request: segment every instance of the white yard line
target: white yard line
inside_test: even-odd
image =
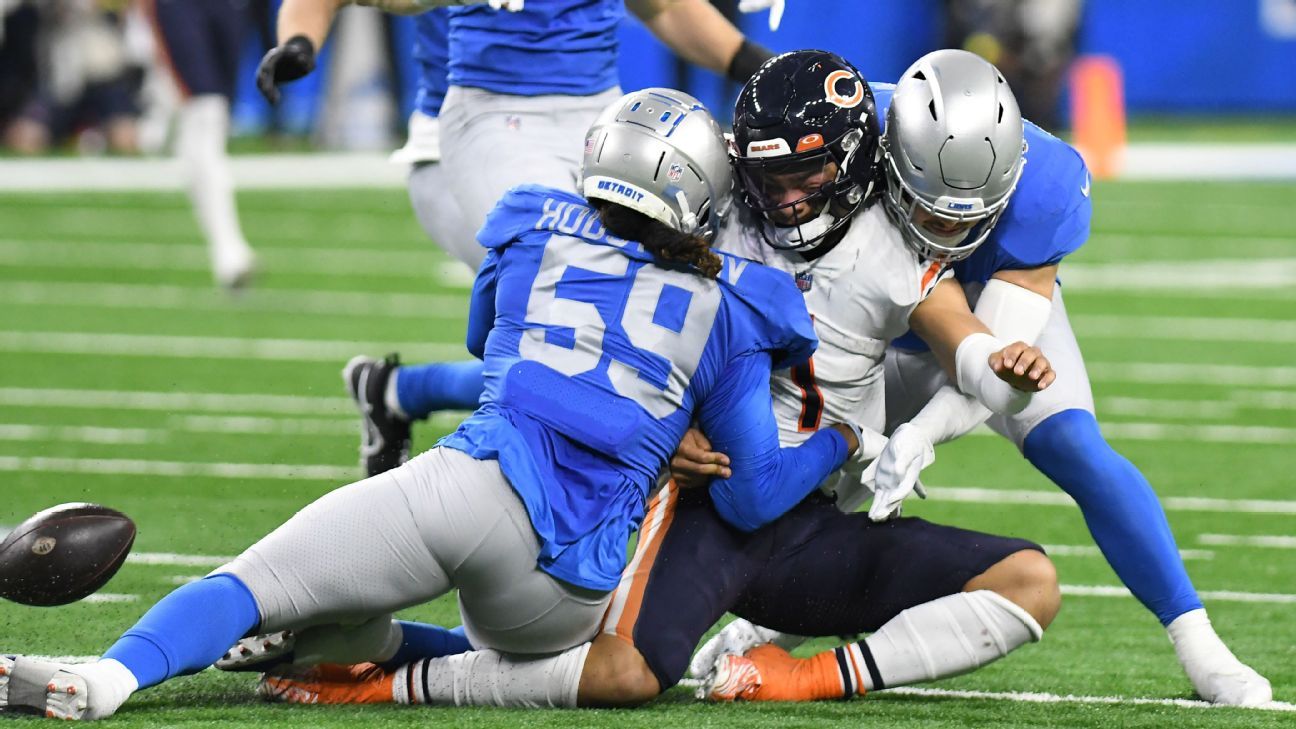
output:
[[[17,472],[43,472],[112,475],[133,475],[171,477],[200,477],[250,480],[266,479],[328,481],[347,483],[359,480],[358,466],[338,466],[303,464],[198,463],[132,459],[109,459],[0,456],[0,471]]]
[[[1101,550],[1096,545],[1041,545],[1050,556],[1091,557],[1103,557]],[[1179,549],[1180,558],[1187,560],[1210,560],[1215,558],[1215,552],[1210,550]]]
[[[1273,702],[1255,707],[1228,707],[1197,700],[1144,698],[1113,696],[1083,696],[1033,692],[997,692],[927,688],[923,687],[901,687],[880,692],[877,695],[896,694],[920,697],[968,699],[1052,704],[1063,703],[1117,705],[1152,705],[1191,709],[1229,709],[1252,711],[1296,712],[1296,703]]]
[[[1099,381],[1153,384],[1193,384],[1223,386],[1283,387],[1296,387],[1296,367],[1171,363],[1152,363],[1088,361],[1085,367],[1092,378]]]
[[[54,307],[89,307],[158,310],[239,312],[244,311],[323,315],[343,315],[394,318],[461,320],[467,313],[468,295],[391,293],[254,288],[233,298],[207,285],[189,287],[174,285],[47,282],[7,282],[0,289],[0,300],[9,304]]]
[[[96,604],[115,604],[136,602],[140,600],[140,596],[132,594],[102,593],[97,593],[88,596],[77,602]]]
[[[35,442],[66,442],[112,444],[143,444],[159,442],[165,438],[165,432],[154,429],[75,426],[52,426],[4,423],[0,423],[0,441]]]
[[[1259,593],[1236,591],[1212,591],[1208,590],[1197,593],[1204,600],[1210,601],[1231,602],[1296,604],[1296,594],[1274,593]],[[1060,589],[1063,595],[1090,597],[1132,597],[1131,593],[1123,586],[1101,586],[1069,585],[1063,584]]]
[[[1296,443],[1296,429],[1270,426],[1239,426],[1214,424],[1196,425],[1137,422],[1113,422],[1100,419],[1101,430],[1107,437],[1120,440],[1136,440],[1160,442],[1188,442],[1222,444],[1265,445],[1287,445]],[[997,433],[987,427],[980,427],[969,434],[982,437],[998,437]]]
[[[1291,258],[1263,258],[1251,259],[1226,258],[1209,260],[1177,261],[1125,261],[1109,263],[1064,262],[1059,272],[1064,291],[1111,291],[1126,294],[1176,294],[1236,290],[1272,290],[1278,294],[1296,285],[1296,261]],[[1257,239],[1271,244],[1279,239]],[[1278,243],[1284,246],[1291,244],[1289,239]],[[1229,244],[1241,244],[1233,239]]]
[[[467,353],[463,344],[412,342],[358,342],[354,341],[119,334],[99,333],[0,331],[0,351],[33,353],[250,360],[344,363],[357,353],[401,351],[408,361],[466,359]]]
[[[355,412],[353,402],[347,397],[303,396],[268,394],[212,393],[6,387],[0,389],[0,405],[28,407],[56,407],[90,409],[105,408],[173,412],[240,412],[291,415],[351,415]]]
[[[933,502],[947,501],[965,503],[996,504],[1018,504],[1036,506],[1047,506],[1074,507],[1075,503],[1069,496],[1060,491],[990,489],[973,487],[927,486]],[[1171,511],[1196,511],[1230,513],[1296,514],[1296,501],[1248,499],[1228,499],[1196,497],[1161,496],[1160,500],[1164,508]]]
[[[132,564],[201,567],[218,567],[233,560],[234,556],[201,555],[170,553],[142,552],[133,552],[127,557],[127,562]]]
[[[1296,549],[1296,536],[1276,535],[1249,535],[1199,534],[1196,540],[1201,544],[1215,546],[1238,546],[1285,549]]]
[[[1236,417],[1241,405],[1232,401],[1206,400],[1180,400],[1109,396],[1098,398],[1096,405],[1100,420],[1106,415],[1136,416],[1174,419],[1209,420],[1227,420]]]
[[[1296,343],[1296,322],[1271,319],[1206,317],[1120,316],[1109,316],[1080,314],[1069,316],[1079,338],[1136,339],[1154,339],[1180,341],[1217,341],[1259,343],[1267,342],[1285,344]]]

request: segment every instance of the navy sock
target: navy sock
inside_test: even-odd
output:
[[[389,670],[415,660],[453,655],[469,651],[473,649],[467,640],[462,626],[450,629],[434,625],[399,620],[403,633],[402,644],[392,658],[382,664],[383,668]]]
[[[102,656],[117,660],[135,675],[141,689],[176,676],[201,671],[219,659],[230,646],[256,628],[259,621],[259,612],[252,594],[240,580],[230,574],[219,574],[180,587],[157,603]]]
[[[1035,427],[1025,440],[1022,452],[1031,463],[1068,493],[1078,504],[1096,543],[1125,586],[1165,625],[1186,612],[1203,606],[1186,572],[1164,512],[1150,484],[1138,469],[1106,442],[1092,413],[1077,409],[1055,414]]]
[[[421,420],[438,410],[476,410],[484,388],[483,362],[476,360],[403,366],[397,371],[396,393],[401,409],[413,420]]]

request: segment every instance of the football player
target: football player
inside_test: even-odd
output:
[[[1100,434],[1083,360],[1066,314],[1058,278],[1059,263],[1086,241],[1091,213],[1090,177],[1075,150],[1027,121],[1027,161],[1016,192],[996,205],[988,198],[962,209],[967,186],[950,170],[988,152],[979,141],[988,135],[974,125],[976,99],[1003,95],[1006,84],[996,69],[973,53],[945,49],[926,55],[907,70],[897,85],[873,85],[886,125],[884,138],[887,178],[884,207],[911,247],[925,258],[950,261],[976,312],[999,338],[1036,343],[1059,368],[1058,381],[1017,414],[995,415],[952,388],[935,354],[912,333],[896,341],[886,356],[886,394],[889,442],[878,460],[875,504],[898,505],[918,481],[918,473],[934,460],[933,445],[957,437],[988,419],[992,429],[1015,443],[1030,462],[1076,500],[1102,553],[1131,592],[1165,624],[1177,655],[1195,690],[1204,699],[1221,704],[1254,705],[1272,700],[1268,681],[1236,658],[1216,634],[1186,572],[1163,511],[1149,483],[1134,465],[1115,451]],[[761,633],[739,621],[700,650],[696,667],[703,671],[719,650],[742,652]],[[842,495],[842,508],[854,511],[869,495],[858,489]],[[822,344],[814,359],[820,361],[829,349],[818,320]],[[771,669],[762,678],[768,687],[782,671]],[[751,671],[740,659],[731,659],[733,671]]]
[[[828,495],[816,491],[780,519],[750,534],[732,527],[707,492],[670,483],[649,507],[637,548],[581,668],[575,706],[629,705],[649,700],[681,679],[696,641],[727,611],[820,636],[875,631],[868,660],[884,667],[876,684],[844,662],[812,688],[821,693],[907,683],[969,671],[1039,638],[1058,608],[1056,574],[1037,544],[907,519],[874,522],[864,514],[843,514]],[[848,413],[871,428],[881,428],[885,341],[913,324],[933,339],[944,365],[999,410],[1022,407],[1029,398],[992,387],[991,358],[1011,360],[999,373],[1029,392],[1049,384],[1051,369],[1038,352],[1015,344],[993,355],[979,349],[990,336],[966,307],[961,290],[906,245],[875,200],[881,170],[876,152],[879,132],[872,97],[859,72],[838,56],[820,51],[800,51],[772,59],[750,80],[738,102],[735,131],[748,200],[762,208],[727,228],[733,246],[783,267],[813,271],[813,284],[803,286],[821,348],[809,362],[778,371],[772,381],[781,443],[810,442],[822,425]],[[425,659],[389,672],[373,666],[318,668],[267,675],[261,691],[283,701],[314,703],[380,702],[571,706],[570,702],[537,701],[535,694],[499,678],[490,694],[450,690],[476,669],[476,653]],[[1008,159],[995,172],[1013,182],[1020,168],[1021,120],[1010,115],[995,141]],[[867,431],[861,454],[827,485],[862,477],[863,463],[880,449],[885,438]],[[662,164],[661,175],[685,179],[689,171]],[[726,478],[737,463],[727,460],[714,466]],[[994,641],[968,639],[989,633]]]
[[[241,0],[213,0],[196,4],[177,0],[148,0],[144,5],[153,22],[162,59],[170,69],[182,98],[178,119],[175,147],[187,180],[187,192],[207,244],[213,277],[218,285],[232,291],[247,285],[256,268],[256,258],[244,235],[239,222],[229,161],[226,149],[230,119],[230,100],[234,94],[239,55],[253,21],[248,4]]]
[[[211,576],[178,589],[156,605],[95,663],[71,665],[0,656],[0,707],[24,707],[57,719],[98,719],[112,715],[135,691],[210,665],[230,644],[250,632],[336,623],[391,625],[390,613],[458,589],[467,635],[480,650],[447,690],[474,696],[492,693],[500,681],[540,702],[564,702],[576,692],[575,678],[621,576],[627,539],[644,517],[646,496],[688,425],[696,419],[733,458],[732,477],[710,483],[708,500],[726,522],[741,531],[757,530],[799,502],[859,447],[858,428],[840,424],[823,429],[797,447],[780,448],[767,383],[772,368],[804,360],[817,345],[810,320],[792,280],[776,271],[709,250],[716,222],[729,206],[731,182],[725,142],[714,120],[691,96],[653,88],[620,98],[595,122],[583,172],[584,195],[531,185],[512,190],[492,213],[479,239],[490,249],[474,287],[467,347],[486,361],[487,392],[484,406],[439,445],[388,474],[351,484],[320,498]],[[687,170],[687,175],[658,174],[660,166]]]
[[[583,137],[595,115],[618,95],[616,29],[627,8],[679,56],[743,83],[771,53],[748,40],[706,0],[553,0],[528,4],[514,0],[504,5],[518,12],[498,13],[483,3],[430,13],[446,13],[444,33],[435,17],[419,21],[420,109],[411,122],[408,156],[418,164],[408,178],[411,201],[430,238],[475,271],[486,253],[473,236],[490,209],[508,188],[528,182],[573,189]],[[343,376],[369,425],[362,430],[361,461],[368,476],[393,467],[409,456],[410,422],[439,409],[475,409],[480,391],[479,363],[436,363],[398,369],[396,361],[359,357],[347,365]],[[277,84],[303,76],[313,68],[315,52],[323,43],[339,1],[285,0],[278,19],[279,46],[267,54],[258,71],[258,83],[269,99],[278,96]],[[359,0],[391,11],[422,11],[427,5],[411,0]]]

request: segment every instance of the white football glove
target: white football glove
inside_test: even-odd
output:
[[[876,522],[884,521],[896,515],[904,499],[912,492],[918,494],[920,498],[926,498],[926,490],[919,481],[920,472],[934,462],[934,448],[930,440],[920,427],[907,423],[896,429],[880,455],[861,475],[861,481],[867,483],[871,480],[874,497],[869,512],[869,518]]]
[[[489,7],[494,10],[505,10],[511,12],[518,12],[524,9],[525,0],[486,0]]]
[[[740,0],[738,8],[741,13],[751,13],[769,9],[769,27],[771,31],[775,31],[779,28],[785,7],[785,0]]]

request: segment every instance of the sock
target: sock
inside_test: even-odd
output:
[[[173,677],[203,670],[219,659],[233,643],[251,632],[259,622],[259,611],[253,596],[245,585],[232,575],[222,573],[182,586],[165,597],[154,606],[104,654],[103,658],[117,661],[133,674],[139,688],[146,688]]]
[[[1123,583],[1165,626],[1184,613],[1203,607],[1186,571],[1163,510],[1150,484],[1132,463],[1114,451],[1102,436],[1093,414],[1076,408],[1053,415],[1034,428],[1024,441],[1023,452],[1027,459],[1077,502],[1096,543]]]
[[[477,360],[404,366],[397,371],[397,402],[399,410],[415,420],[427,418],[433,411],[446,409],[476,410],[484,388],[483,363]]]
[[[395,625],[399,627],[401,641],[394,654],[381,660],[380,665],[387,670],[394,670],[397,666],[421,659],[441,657],[463,653],[474,650],[466,638],[463,626],[447,629],[439,626],[405,621],[395,621]]]
[[[140,687],[133,673],[117,660],[105,658],[91,663],[68,665],[64,670],[82,677],[87,681],[87,711],[83,718],[95,720],[109,717]]]
[[[843,697],[865,692],[953,676],[968,672],[1001,658],[1025,643],[1039,641],[1044,631],[1025,610],[993,591],[979,590],[946,596],[905,610],[863,641],[840,647],[829,653],[833,656],[832,666]]]
[[[251,254],[239,222],[235,202],[233,180],[226,148],[229,123],[229,102],[220,94],[206,94],[190,98],[181,106],[176,146],[177,153],[188,180],[188,191],[197,219],[206,239],[215,270],[219,279],[223,267],[248,259]]]
[[[1208,701],[1232,705],[1252,706],[1272,702],[1272,688],[1268,680],[1240,661],[1224,643],[1215,631],[1204,608],[1184,613],[1169,624],[1167,632],[1179,660],[1197,693]]]
[[[532,658],[508,656],[493,650],[472,651],[452,656],[417,661],[398,669],[394,677],[394,696],[397,703],[412,704],[440,704],[534,708],[575,708],[581,674],[591,644],[585,643],[555,656]]]
[[[399,396],[399,383],[401,367],[398,367],[391,371],[385,386],[383,400],[388,411],[406,420],[411,420],[410,416],[401,406]]]

